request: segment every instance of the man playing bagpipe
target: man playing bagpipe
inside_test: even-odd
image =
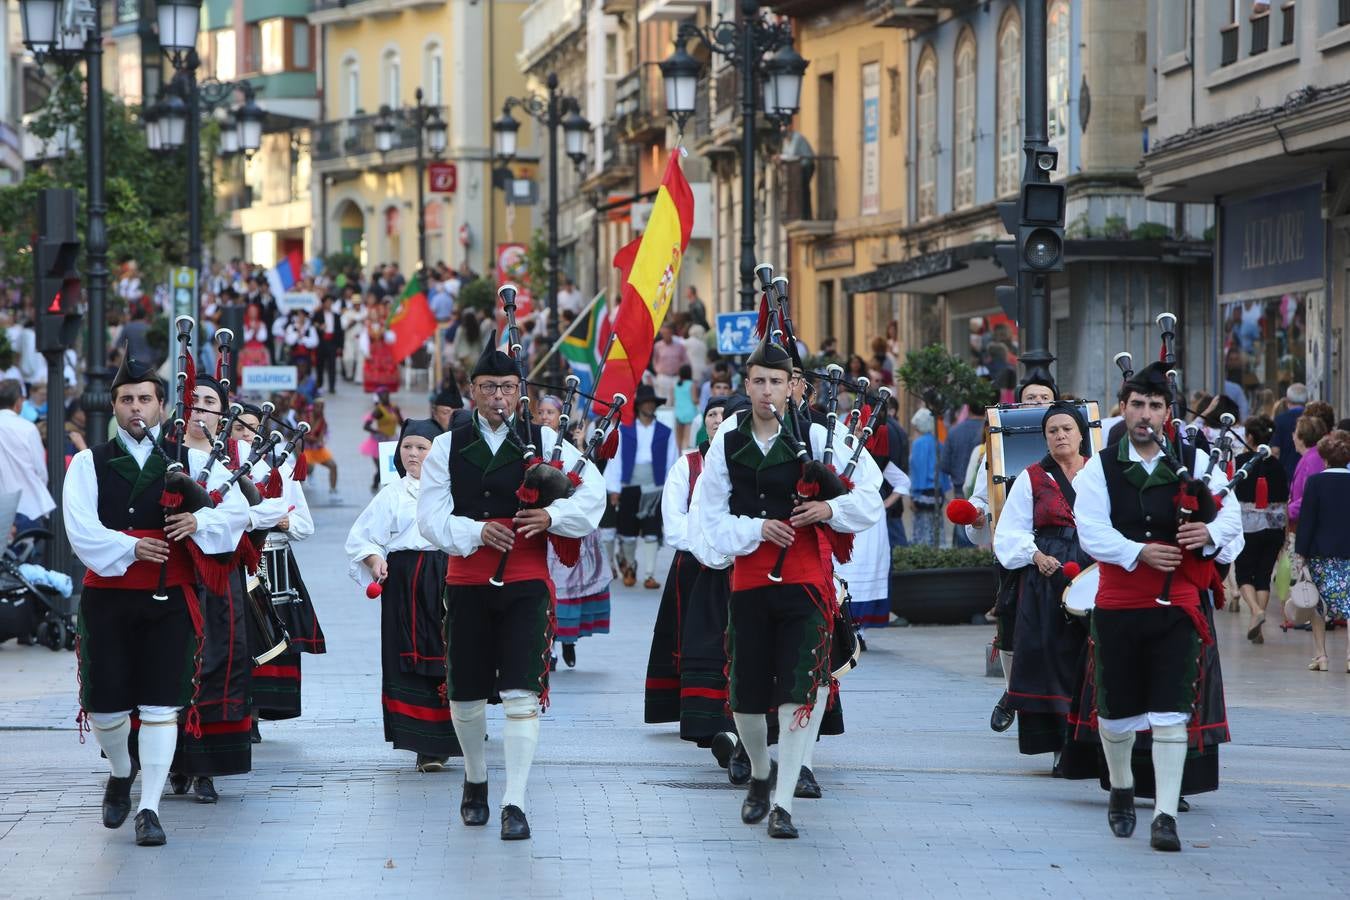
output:
[[[195,590],[195,569],[204,555],[233,553],[247,522],[247,508],[238,494],[192,512],[182,509],[188,481],[205,464],[205,453],[178,448],[182,461],[169,457],[160,438],[165,387],[151,367],[127,356],[112,382],[112,402],[118,430],[113,439],[75,454],[64,483],[65,526],[72,548],[88,569],[79,613],[78,664],[82,729],[87,722],[109,763],[110,773],[102,804],[104,826],[118,829],[131,811],[130,790],[134,774],[129,747],[133,712],[140,718],[139,750],[142,784],[135,822],[136,842],[146,847],[166,843],[157,808],[177,743],[179,711],[193,702],[200,677],[202,612]],[[200,733],[199,713],[190,708],[185,725],[191,733]],[[207,481],[208,490],[221,485],[229,474],[218,468]],[[175,424],[184,419],[181,401]]]
[[[1109,826],[1117,837],[1130,837],[1135,827],[1134,790],[1131,755],[1136,731],[1151,730],[1156,793],[1150,846],[1163,852],[1181,849],[1175,820],[1188,742],[1187,726],[1197,706],[1202,650],[1214,642],[1201,597],[1218,580],[1212,556],[1241,535],[1241,512],[1236,501],[1217,505],[1209,488],[1221,489],[1228,483],[1224,472],[1214,471],[1208,487],[1191,475],[1186,465],[1173,455],[1173,442],[1163,438],[1174,391],[1164,365],[1156,362],[1126,380],[1119,394],[1127,435],[1092,458],[1075,480],[1075,517],[1082,550],[1098,561],[1100,579],[1092,622],[1095,719],[1110,776]]]
[[[850,489],[829,500],[814,499],[804,477],[807,457],[819,458],[830,438],[824,426],[807,424],[807,440],[797,438],[797,416],[787,414],[793,379],[788,351],[765,340],[747,361],[747,387],[752,409],[723,424],[713,439],[696,492],[697,522],[712,551],[734,558],[728,630],[730,705],[742,744],[750,758],[752,776],[741,813],[743,822],[754,824],[769,816],[769,835],[788,839],[798,836],[791,820],[793,794],[808,746],[815,737],[815,717],[823,715],[830,696],[830,660],[836,610],[832,574],[832,556],[845,556],[846,535],[863,531],[881,518],[880,474],[870,456],[862,453]],[[767,711],[775,705],[779,711],[779,764],[771,811]]]
[[[549,657],[554,637],[553,589],[548,574],[547,549],[550,541],[563,557],[559,539],[579,539],[597,527],[605,504],[604,484],[598,470],[561,436],[531,423],[514,312],[515,289],[506,285],[498,291],[508,312],[508,344],[516,358],[497,349],[495,336],[489,340],[470,376],[475,414],[436,438],[423,466],[416,518],[422,535],[449,555],[446,580],[447,689],[455,732],[464,754],[465,776],[460,812],[464,825],[481,826],[488,822],[488,783],[485,752],[486,706],[489,698],[500,697],[505,717],[503,735],[506,781],[501,800],[501,839],[527,839],[531,834],[524,810],[526,783],[539,738],[539,711],[547,705]],[[526,485],[527,468],[556,449],[558,465],[572,470],[574,490],[546,504]]]

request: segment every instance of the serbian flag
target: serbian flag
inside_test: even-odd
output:
[[[279,298],[284,294],[290,291],[303,275],[303,263],[301,254],[297,251],[292,251],[274,267],[266,272],[269,288],[273,296]]]
[[[672,304],[678,285],[678,276],[693,224],[694,207],[691,189],[681,170],[678,153],[671,153],[644,234],[623,248],[615,257],[614,264],[621,272],[621,296],[613,327],[616,339],[604,366],[596,396],[606,397],[620,391],[631,399],[622,419],[627,423],[632,421],[632,397],[649,363],[656,334]]]
[[[409,282],[398,302],[391,312],[387,327],[397,338],[390,348],[396,365],[419,348],[435,334],[437,322],[431,310],[425,293],[421,288],[419,277],[414,277]]]

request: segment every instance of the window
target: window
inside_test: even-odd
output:
[[[260,23],[255,22],[246,26],[246,32],[244,70],[247,73],[257,73],[261,71],[262,41]]]
[[[1004,20],[998,40],[997,81],[997,104],[998,160],[996,194],[1002,196],[1017,192],[1020,181],[1020,147],[1022,140],[1022,94],[1021,35],[1020,20],[1014,10],[1010,9]]]
[[[391,49],[385,51],[382,60],[382,103],[386,104],[392,109],[398,108],[401,101],[401,65],[397,51]]]
[[[261,52],[261,72],[267,74],[277,73],[286,71],[286,22],[281,19],[271,19],[260,22]]]
[[[214,46],[214,73],[216,78],[223,81],[231,81],[237,78],[236,39],[233,28],[220,29],[212,34]]]
[[[976,48],[973,36],[968,30],[958,41],[955,66],[953,139],[954,157],[954,168],[953,207],[959,209],[973,205],[975,197],[976,77]]]
[[[919,220],[936,215],[937,171],[937,67],[935,53],[928,47],[920,59],[917,82],[916,113],[917,120],[916,143],[918,177],[917,198],[917,212]]]
[[[311,38],[310,27],[307,22],[291,20],[292,51],[291,68],[295,70],[311,70],[313,65],[310,46]]]
[[[423,80],[426,102],[433,106],[441,106],[443,102],[443,52],[439,43],[433,41],[424,48]]]
[[[357,115],[361,108],[359,67],[356,58],[349,57],[342,62],[342,74],[341,87],[344,117],[350,117]]]
[[[1070,59],[1070,35],[1069,4],[1063,0],[1056,0],[1049,9],[1047,20],[1047,51],[1048,121],[1048,133],[1051,142],[1062,141],[1069,135]]]

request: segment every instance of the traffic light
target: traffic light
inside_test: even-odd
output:
[[[76,199],[74,191],[67,189],[46,189],[39,192],[37,214],[38,231],[33,248],[35,264],[34,297],[38,319],[37,338],[39,352],[57,353],[74,346],[78,338],[81,319],[81,285],[77,264],[80,247],[76,227]]]

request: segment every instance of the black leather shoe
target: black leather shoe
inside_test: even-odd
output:
[[[505,841],[523,840],[531,838],[530,829],[525,814],[520,808],[513,805],[503,807],[501,814],[501,839]]]
[[[1133,835],[1136,824],[1136,815],[1134,805],[1134,789],[1116,789],[1112,788],[1110,792],[1110,796],[1108,808],[1108,822],[1113,833],[1116,837],[1127,838]]]
[[[190,776],[177,774],[170,774],[169,779],[170,788],[173,794],[179,796],[186,794],[192,783],[192,779]]]
[[[562,649],[562,659],[568,668],[575,668],[576,664],[576,648],[575,644],[563,644]]]
[[[103,825],[108,828],[113,829],[118,828],[124,823],[130,812],[130,791],[134,776],[134,770],[132,775],[124,778],[109,776],[105,789],[102,807]]]
[[[140,846],[163,846],[166,842],[167,838],[156,813],[152,810],[144,809],[139,812],[135,818],[136,843]]]
[[[776,761],[772,766],[769,778],[762,780],[751,778],[741,812],[742,821],[747,824],[756,824],[764,819],[770,811],[770,798],[772,785],[776,779],[777,767]]]
[[[822,795],[821,789],[815,778],[811,769],[802,765],[793,796],[802,799],[820,799]]]
[[[1008,696],[1004,693],[991,712],[990,727],[996,732],[1004,732],[1010,728],[1015,719],[1015,713],[1007,704]]]
[[[727,732],[721,732],[713,736],[710,746],[711,752],[721,768],[728,769],[730,761],[735,753],[739,743],[734,734]]]
[[[489,819],[488,798],[488,782],[474,783],[466,780],[463,784],[463,790],[460,810],[463,823],[467,826],[485,826]]]
[[[731,784],[741,786],[748,784],[751,779],[751,767],[748,755],[742,743],[738,742],[729,760],[727,768],[728,772],[728,778]]]
[[[195,800],[199,803],[212,804],[218,802],[219,796],[214,787],[213,780],[208,777],[196,777],[193,787]]]
[[[769,837],[784,839],[798,839],[798,831],[792,823],[790,814],[785,811],[780,807],[774,806],[769,816],[767,828]]]
[[[255,744],[263,742],[262,741],[257,717],[253,717],[250,732],[250,737],[251,743]]]
[[[1178,803],[1178,812],[1181,813],[1189,812],[1191,808],[1187,800],[1183,797],[1180,797]]]
[[[1181,843],[1177,832],[1176,821],[1172,816],[1165,814],[1159,814],[1152,820],[1150,846],[1155,850],[1169,852],[1177,852],[1181,850]]]

